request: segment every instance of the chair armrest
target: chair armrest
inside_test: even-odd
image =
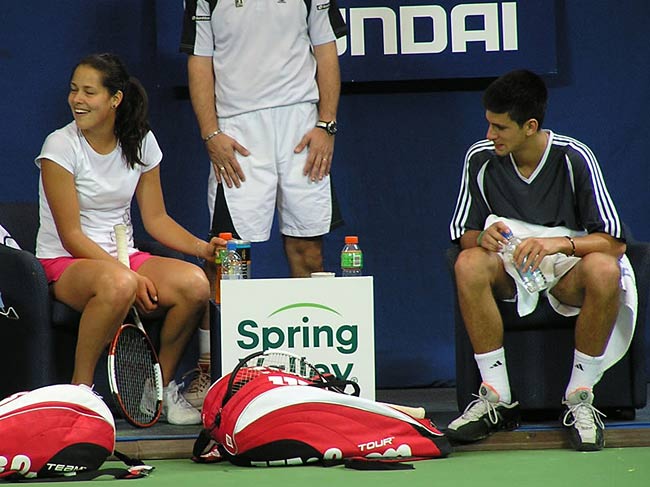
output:
[[[0,245],[0,290],[2,301],[0,308],[0,340],[7,345],[0,356],[0,367],[6,375],[0,381],[0,397],[9,393],[45,385],[49,379],[49,371],[52,367],[52,333],[50,323],[50,296],[43,268],[34,255],[27,251]]]
[[[137,240],[135,243],[136,248],[137,248],[141,251],[148,252],[154,255],[163,257],[174,258],[182,260],[186,260],[184,254],[175,250],[169,248],[159,242],[152,240]]]
[[[0,245],[0,288],[5,306],[20,307],[15,311],[26,313],[30,312],[46,318],[45,322],[49,323],[50,296],[44,270],[36,257],[28,251]]]

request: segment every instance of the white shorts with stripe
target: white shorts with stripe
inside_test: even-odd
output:
[[[303,172],[309,148],[298,154],[294,153],[295,148],[306,133],[314,127],[318,117],[316,105],[311,103],[303,103],[294,105],[260,110],[218,120],[220,129],[249,150],[249,157],[235,153],[246,179],[239,188],[222,185],[230,216],[235,229],[240,238],[254,242],[269,240],[275,209],[277,205],[279,229],[283,235],[295,237],[312,237],[324,235],[329,232],[332,219],[332,200],[329,176],[313,183]],[[211,222],[213,221],[217,183],[213,168],[211,168],[208,186],[208,202]]]

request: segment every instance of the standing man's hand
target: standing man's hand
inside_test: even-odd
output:
[[[319,95],[318,110],[318,124],[336,122],[337,109],[340,93],[340,74],[338,54],[335,41],[314,46],[314,54],[317,64],[316,82],[318,86]],[[335,140],[336,124],[331,132],[328,127],[315,126],[306,133],[294,150],[299,153],[308,148],[308,152],[303,172],[312,181],[321,180],[330,174]]]
[[[335,135],[330,135],[324,130],[318,127],[314,127],[302,137],[301,141],[294,150],[295,153],[301,153],[307,146],[309,149],[305,165],[303,169],[303,174],[309,177],[312,181],[321,180],[330,174],[331,167],[334,148]]]
[[[221,132],[205,142],[207,150],[215,172],[218,183],[224,182],[229,188],[233,186],[240,187],[241,183],[245,181],[245,176],[241,167],[236,158],[235,153],[236,152],[243,156],[247,156],[251,153],[243,146],[233,138],[222,132]]]
[[[190,98],[204,143],[215,172],[218,183],[224,182],[229,187],[235,186],[240,188],[241,182],[245,181],[245,176],[235,156],[235,151],[244,156],[249,156],[249,151],[234,139],[223,132],[219,129],[214,88],[215,79],[213,69],[212,56],[189,55],[187,63]]]

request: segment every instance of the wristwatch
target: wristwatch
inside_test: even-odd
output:
[[[319,120],[316,124],[315,126],[324,130],[330,135],[335,135],[337,132],[337,124],[336,120],[328,121]]]

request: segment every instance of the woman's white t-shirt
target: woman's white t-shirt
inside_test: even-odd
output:
[[[34,162],[40,168],[40,159],[49,159],[73,174],[79,203],[81,228],[84,234],[113,256],[117,256],[113,227],[120,222],[127,225],[129,239],[129,254],[135,252],[130,212],[131,202],[142,173],[152,170],[159,164],[162,158],[162,153],[153,132],[148,132],[142,142],[141,151],[141,159],[145,165],[137,165],[132,169],[127,165],[119,143],[110,154],[102,155],[94,151],[74,122],[52,133],[45,139],[41,152]],[[41,176],[39,183],[39,198],[40,226],[37,237],[36,254],[38,258],[54,258],[72,255],[62,246],[44,190]]]

